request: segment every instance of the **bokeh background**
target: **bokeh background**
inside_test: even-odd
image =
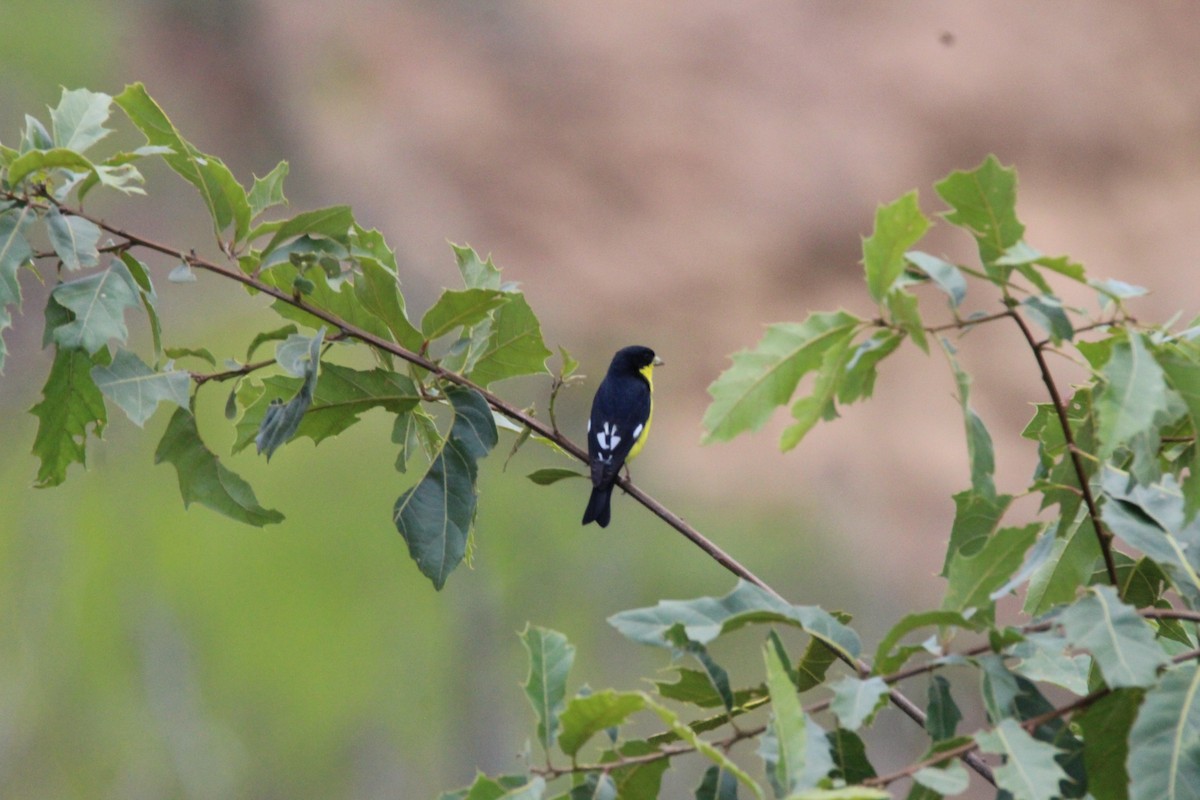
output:
[[[873,401],[816,430],[795,453],[778,453],[777,425],[728,445],[698,445],[707,384],[770,323],[841,307],[869,315],[858,258],[876,206],[917,187],[927,214],[941,210],[931,184],[994,153],[1020,171],[1019,210],[1034,247],[1080,259],[1097,278],[1118,277],[1155,290],[1133,307],[1148,322],[1200,309],[1195,234],[1200,213],[1200,9],[1181,3],[1062,2],[532,3],[234,0],[7,0],[0,9],[0,141],[15,143],[25,112],[45,117],[63,85],[111,92],[142,80],[189,139],[223,158],[245,182],[287,158],[293,211],[347,202],[397,248],[410,309],[419,311],[457,278],[447,240],[489,251],[540,313],[547,341],[579,356],[590,379],[562,401],[559,423],[581,430],[590,393],[614,348],[639,341],[661,352],[654,440],[638,462],[635,479],[793,600],[851,611],[869,644],[906,610],[937,603],[952,494],[969,480],[953,383],[941,358],[909,354],[887,363]],[[238,526],[202,508],[182,509],[171,469],[151,465],[166,412],[139,431],[114,411],[104,438],[62,488],[33,491],[33,406],[51,355],[39,349],[44,288],[27,279],[25,311],[6,336],[12,354],[0,382],[0,753],[0,796],[16,798],[431,797],[474,776],[514,769],[534,724],[521,692],[525,657],[515,633],[528,622],[563,630],[579,648],[572,686],[635,688],[667,660],[624,641],[603,622],[609,614],[665,598],[724,594],[733,579],[630,502],[619,499],[608,531],[577,526],[587,489],[578,481],[538,490],[521,476],[552,461],[527,447],[502,472],[506,443],[485,464],[474,569],[461,568],[439,594],[417,572],[389,521],[392,502],[412,478],[394,472],[387,420],[374,416],[317,450],[306,440],[285,448],[269,466],[246,454],[229,461],[287,521],[262,531]],[[1043,392],[1014,332],[995,328],[963,340],[959,355],[976,377],[973,401],[997,440],[1000,485],[1019,491],[1033,469],[1033,448],[1016,437]],[[204,280],[191,286],[160,282],[168,345],[204,344],[234,356],[271,315],[242,292]],[[203,250],[208,227],[198,200],[167,171],[149,169],[151,199],[97,201],[91,209],[152,236]],[[905,720],[885,711],[874,736],[894,742],[876,762],[881,771],[907,764],[922,746]],[[716,654],[747,682],[760,673],[760,639],[742,635]],[[204,389],[200,407],[209,443],[224,453],[233,436],[221,417],[222,389]],[[968,241],[939,231],[924,249],[969,260]],[[545,407],[544,382],[500,388]],[[665,796],[692,796],[689,772]],[[978,294],[970,307],[994,311],[994,299]]]

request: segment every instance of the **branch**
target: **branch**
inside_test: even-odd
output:
[[[1080,450],[1077,446],[1067,413],[1066,407],[1054,381],[1043,353],[1043,347],[1039,344],[1025,320],[1011,307],[1005,314],[1012,318],[1021,331],[1035,357],[1044,383],[1048,391],[1063,433],[1065,441],[1095,533],[1104,559],[1109,580],[1115,587],[1120,585],[1112,550],[1113,535],[1102,525],[1099,510],[1092,492]]]
[[[572,456],[586,464],[588,460],[586,451],[560,432],[460,375],[401,345],[356,326],[325,310],[307,303],[303,298],[281,290],[235,268],[229,268],[204,258],[127,231],[78,210],[59,205],[51,198],[47,198],[61,213],[86,219],[110,234],[119,237],[132,245],[182,260],[192,268],[214,274],[241,284],[320,319],[338,331],[341,338],[353,339],[402,359],[431,373],[440,379],[479,393],[495,411],[557,445]],[[618,478],[618,485],[636,500],[707,554],[728,571],[782,600],[782,596],[764,581],[686,522],[625,478]],[[926,716],[918,706],[897,690],[890,689],[888,698],[900,710],[924,728]],[[976,755],[968,754],[964,759],[968,765],[990,783],[994,783],[991,771]],[[870,674],[870,667],[864,661],[833,651],[862,678]],[[42,211],[48,211],[49,207],[5,191],[7,198]]]

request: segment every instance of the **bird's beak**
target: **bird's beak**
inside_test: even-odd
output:
[[[661,366],[665,363],[659,356],[655,356],[652,363],[655,366]]]

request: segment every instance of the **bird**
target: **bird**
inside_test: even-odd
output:
[[[594,521],[601,527],[608,527],[611,515],[611,495],[621,467],[641,451],[648,437],[652,414],[652,368],[664,363],[650,347],[635,345],[619,349],[614,356],[607,373],[596,391],[587,428],[588,456],[593,489],[582,520],[583,526]]]

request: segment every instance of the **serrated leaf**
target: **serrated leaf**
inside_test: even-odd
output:
[[[417,485],[403,493],[395,504],[393,519],[419,568],[440,591],[448,575],[462,560],[475,513],[477,460],[487,455],[497,442],[498,436],[488,403],[475,391],[454,387],[445,392],[454,412],[454,421],[450,433],[426,474]]]
[[[982,751],[1003,756],[1006,762],[994,770],[997,786],[1010,792],[1015,800],[1052,800],[1059,796],[1059,782],[1068,778],[1055,760],[1058,750],[1049,744],[1036,740],[1023,730],[1018,722],[1012,719],[1005,719],[991,731],[978,733],[975,737]]]
[[[247,196],[252,218],[259,216],[265,210],[276,205],[282,205],[288,202],[283,192],[283,183],[289,172],[290,167],[287,161],[281,161],[263,178],[255,177],[253,185]]]
[[[924,252],[918,251],[909,251],[904,254],[904,258],[912,265],[928,276],[949,298],[949,303],[952,308],[957,308],[965,298],[967,287],[966,281],[960,269],[955,265]]]
[[[59,105],[50,110],[54,145],[83,153],[112,131],[103,126],[109,116],[112,97],[106,94],[94,92],[85,89],[67,90],[63,89]]]
[[[547,753],[558,738],[560,726],[559,716],[563,713],[567,678],[574,660],[575,649],[560,632],[529,625],[519,636],[529,655],[529,672],[524,686],[525,692],[538,718],[537,734],[539,741]]]
[[[621,725],[631,715],[646,708],[645,696],[638,692],[618,692],[610,689],[584,696],[575,697],[567,703],[559,718],[562,732],[558,736],[558,744],[565,754],[574,758],[585,744],[595,735],[609,728]]]
[[[979,552],[994,534],[1013,499],[1011,495],[992,496],[975,488],[953,495],[956,511],[941,576],[948,577],[951,559],[954,555],[971,556]]]
[[[187,408],[179,408],[172,417],[155,453],[155,463],[170,463],[176,470],[181,494],[186,508],[196,502],[233,519],[258,527],[282,521],[283,514],[260,506],[250,486],[242,479],[223,465],[215,454],[206,447],[200,438],[195,419]]]
[[[841,727],[848,730],[855,731],[872,720],[875,714],[887,701],[889,689],[881,676],[875,676],[864,680],[851,676],[845,676],[832,684],[833,696],[831,709],[838,719]]]
[[[265,262],[270,254],[284,242],[301,236],[320,237],[334,241],[343,246],[348,246],[351,229],[355,222],[352,210],[349,206],[339,205],[300,213],[282,223],[262,251],[261,256]]]
[[[1098,457],[1104,459],[1139,434],[1151,434],[1157,442],[1156,418],[1168,411],[1169,397],[1175,393],[1167,385],[1162,369],[1147,350],[1140,334],[1135,333],[1115,342],[1110,356],[1101,370],[1104,384],[1094,400],[1098,421]]]
[[[837,401],[847,405],[872,396],[877,373],[878,364],[897,349],[904,337],[901,333],[891,330],[881,330],[858,344],[845,367],[845,374],[840,382],[837,393]]]
[[[473,248],[469,246],[461,246],[451,243],[460,272],[463,278],[465,287],[469,289],[490,289],[499,290],[501,286],[501,272],[492,262],[490,256],[485,260],[481,259]]]
[[[124,310],[139,304],[139,289],[122,261],[115,260],[105,269],[82,278],[58,284],[52,292],[53,301],[73,315],[70,321],[53,329],[53,340],[63,348],[82,348],[93,354],[113,339],[125,342],[128,332],[124,319]]]
[[[1130,733],[1128,761],[1130,800],[1193,800],[1200,796],[1200,670],[1194,660],[1166,671],[1156,686],[1147,692]]]
[[[973,171],[956,171],[935,185],[935,190],[952,209],[943,215],[948,221],[969,231],[977,241],[981,258],[990,276],[999,281],[1006,281],[1009,268],[995,266],[995,262],[1005,255],[1006,251],[1022,239],[1025,228],[1016,217],[1016,173],[1014,169],[1002,167],[994,155],[990,155]]]
[[[1063,612],[1061,619],[1071,644],[1090,651],[1109,688],[1142,687],[1153,685],[1157,677],[1157,670],[1169,660],[1155,639],[1154,632],[1137,611],[1121,602],[1113,586],[1093,586],[1087,595]]]
[[[759,430],[778,406],[789,403],[802,376],[822,365],[825,352],[852,338],[863,321],[845,312],[812,314],[804,323],[782,323],[770,326],[755,349],[742,351],[732,356],[733,365],[712,383],[708,390],[713,400],[704,416],[705,442],[731,439],[740,432]]]
[[[244,189],[220,159],[202,153],[182,137],[163,111],[149,95],[141,83],[126,85],[122,93],[113,98],[151,145],[170,148],[171,152],[162,156],[168,166],[198,190],[211,215],[217,237],[233,225],[233,241],[242,241],[249,229],[251,208]]]
[[[0,212],[0,374],[3,370],[7,351],[2,335],[5,329],[11,326],[12,320],[10,307],[15,306],[20,309],[22,301],[18,272],[23,265],[31,262],[33,254],[25,235],[31,225],[34,214],[27,206]]]
[[[948,570],[948,585],[942,608],[947,610],[964,611],[969,608],[978,608],[982,614],[990,617],[994,604],[988,597],[994,590],[1005,583],[1020,567],[1026,552],[1035,540],[1042,527],[1041,523],[1033,523],[1022,527],[1001,529],[988,539],[978,553],[968,556],[957,553],[951,558]]]
[[[1012,654],[1021,658],[1021,662],[1013,668],[1015,672],[1029,680],[1061,686],[1077,695],[1086,695],[1089,690],[1089,677],[1093,661],[1087,653],[1066,654],[1067,640],[1057,632],[1027,633],[1024,640],[1011,648]]]
[[[926,728],[934,742],[954,738],[958,724],[962,719],[962,715],[952,696],[949,681],[941,675],[935,675],[931,679],[928,689]]]
[[[723,705],[724,701],[705,672],[688,668],[678,667],[673,669],[678,676],[676,682],[654,681],[659,694],[664,698],[692,704],[704,708],[712,708]],[[765,696],[765,688],[761,686],[753,688],[733,691],[733,706],[740,707],[751,701]]]
[[[384,339],[390,338],[389,330],[382,320],[366,307],[349,281],[336,281],[332,284],[323,270],[314,268],[306,273],[308,277],[301,279],[308,285],[304,300],[307,304],[325,311],[350,324],[363,329]],[[263,271],[261,277],[268,283],[291,294],[297,279],[301,278],[295,266],[289,263],[284,263]],[[327,324],[323,319],[283,301],[277,300],[271,306],[281,317],[315,329]]]
[[[905,261],[905,252],[922,237],[929,226],[929,221],[920,211],[916,191],[912,191],[892,203],[877,208],[873,233],[863,241],[863,260],[868,288],[874,300],[881,304],[903,272]]]
[[[114,401],[137,426],[142,427],[163,400],[186,408],[189,403],[190,375],[184,371],[155,371],[129,350],[118,349],[110,364],[93,366],[91,375],[96,387],[106,396]]]
[[[825,351],[811,393],[797,400],[791,408],[791,416],[797,421],[783,431],[780,443],[781,452],[793,449],[819,420],[836,418],[835,398],[841,390],[841,385],[848,373],[847,366],[855,354],[851,347],[851,337],[844,337]]]
[[[101,230],[95,223],[77,216],[61,214],[55,207],[46,215],[47,231],[52,246],[56,254],[68,270],[73,271],[97,266],[99,262],[99,254],[97,244],[101,235]]]
[[[753,584],[740,580],[732,593],[720,598],[704,597],[689,601],[664,600],[655,606],[621,612],[608,618],[608,622],[632,641],[667,648],[674,648],[667,631],[679,623],[689,639],[701,644],[707,644],[722,634],[751,623],[774,622],[797,626],[853,659],[857,657],[861,646],[858,635],[819,607],[790,605]]]
[[[74,150],[63,148],[31,150],[14,159],[8,168],[6,177],[8,185],[15,187],[31,176],[44,177],[43,172],[49,170],[60,169],[80,173],[92,173],[97,169],[90,160]]]
[[[419,350],[423,341],[422,335],[407,318],[405,303],[396,274],[374,259],[361,259],[359,265],[361,274],[355,278],[354,287],[357,296],[365,308],[384,323],[396,342],[412,350]]]
[[[40,488],[61,484],[65,479],[68,466],[75,461],[86,467],[86,439],[89,431],[99,439],[107,422],[103,397],[91,377],[91,369],[97,361],[82,350],[58,348],[43,391],[43,399],[29,411],[40,420],[32,451],[41,461],[35,485]]]
[[[545,362],[553,354],[544,344],[540,324],[523,295],[518,293],[509,293],[509,301],[496,310],[486,346],[469,375],[470,379],[479,386],[486,387],[497,381],[523,375],[547,373]]]
[[[1088,780],[1088,792],[1097,800],[1129,800],[1129,778],[1126,767],[1129,750],[1129,736],[1144,694],[1139,690],[1123,690],[1110,693],[1099,699],[1072,719],[1080,729],[1084,746],[1084,758]]]
[[[889,313],[891,322],[905,332],[922,351],[929,353],[929,347],[919,310],[919,304],[916,296],[898,287],[890,291],[885,298],[885,305]]]
[[[500,290],[486,289],[446,290],[422,318],[421,329],[425,338],[431,341],[448,334],[461,327],[470,327],[484,320],[490,312],[511,300],[513,296]]]

